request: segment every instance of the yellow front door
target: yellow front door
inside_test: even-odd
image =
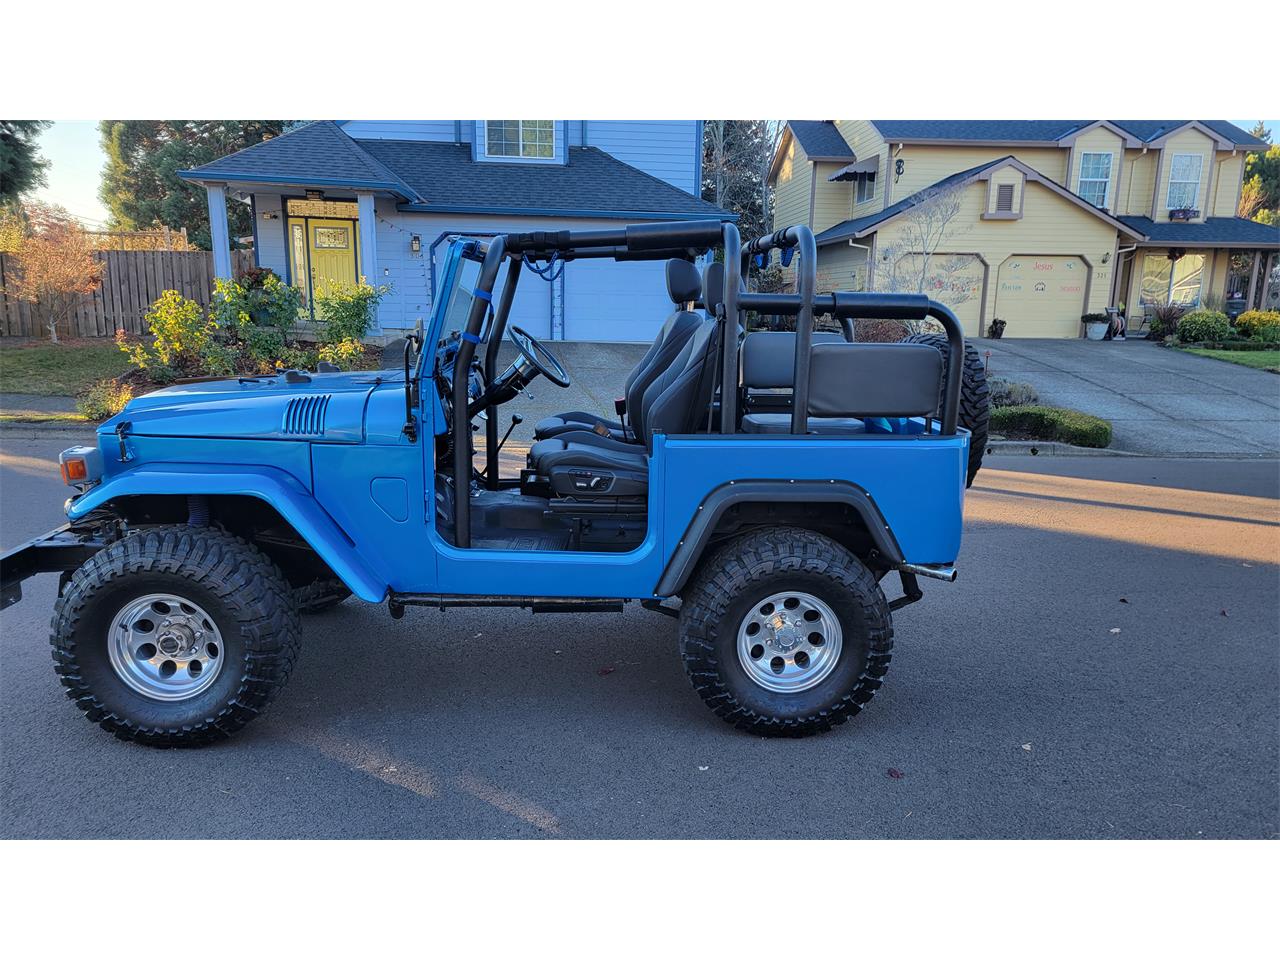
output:
[[[308,307],[316,293],[333,284],[354,284],[358,278],[357,222],[349,220],[293,217],[289,219],[290,255],[294,283],[300,288]]]

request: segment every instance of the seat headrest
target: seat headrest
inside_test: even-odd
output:
[[[714,315],[716,307],[724,301],[724,291],[725,273],[724,264],[720,262],[712,262],[705,268],[702,284],[702,296],[705,308],[709,314]]]
[[[702,288],[702,279],[697,267],[691,262],[679,259],[667,260],[666,271],[666,279],[669,296],[674,304],[684,304],[698,299]]]

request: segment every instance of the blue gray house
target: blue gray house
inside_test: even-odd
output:
[[[216,274],[229,277],[231,264],[226,212],[229,201],[252,204],[256,260],[298,287],[309,304],[318,284],[361,277],[392,286],[378,313],[378,333],[386,334],[412,327],[430,311],[446,239],[456,234],[478,235],[546,229],[603,228],[621,223],[668,219],[733,219],[727,212],[700,199],[702,121],[464,121],[318,121],[179,175],[207,189]],[[513,310],[513,321],[541,338],[611,341],[649,341],[669,311],[661,264],[584,261],[569,263],[555,283],[524,277]]]

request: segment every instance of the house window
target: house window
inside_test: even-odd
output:
[[[858,176],[856,184],[856,203],[862,203],[873,199],[875,191],[875,173],[867,173]]]
[[[1203,157],[1198,154],[1174,154],[1171,160],[1171,169],[1167,195],[1166,208],[1170,210],[1189,209],[1196,207],[1201,176]]]
[[[1012,212],[1015,188],[1015,184],[999,184],[997,187],[996,212]]]
[[[549,159],[554,158],[554,120],[500,120],[486,122],[486,155],[492,157],[511,157]]]
[[[1108,205],[1108,195],[1113,157],[1111,153],[1082,153],[1078,195],[1096,207],[1106,209]]]
[[[1174,303],[1193,308],[1199,304],[1205,261],[1204,254],[1186,254],[1173,262],[1164,254],[1149,254],[1144,258],[1143,267],[1141,297],[1143,303],[1157,304]]]

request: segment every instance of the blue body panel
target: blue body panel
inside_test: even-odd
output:
[[[143,463],[92,489],[69,506],[66,514],[71,520],[79,519],[110,499],[143,494],[192,494],[253,496],[271,504],[317,552],[356,595],[366,601],[379,602],[385,597],[386,583],[372,571],[344,533],[295,476],[270,466],[239,466],[215,464]]]

